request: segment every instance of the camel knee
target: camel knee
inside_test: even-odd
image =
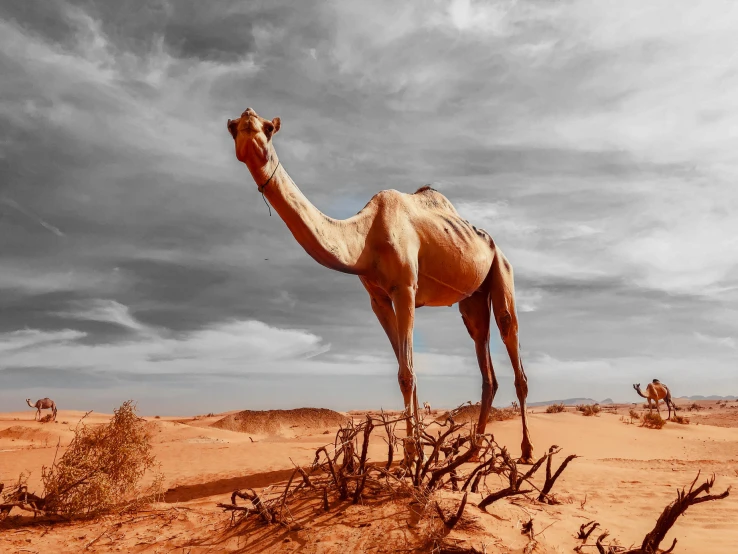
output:
[[[483,398],[488,398],[491,405],[491,402],[495,396],[499,386],[497,379],[494,376],[490,379],[484,378],[482,385]]]
[[[527,398],[528,392],[528,388],[527,377],[515,378],[515,386],[518,398],[522,401],[523,399]]]
[[[508,311],[504,311],[496,318],[499,331],[502,339],[505,344],[507,344],[507,340],[512,337],[512,331],[514,330],[513,319],[512,315]]]
[[[414,389],[415,381],[413,374],[406,375],[401,373],[398,377],[398,382],[402,393],[406,403],[410,401],[412,393]]]

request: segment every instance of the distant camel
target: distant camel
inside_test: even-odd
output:
[[[423,407],[428,415],[432,414],[431,413],[431,406],[429,402],[424,402],[423,405]]]
[[[651,399],[655,401],[657,411],[660,417],[659,401],[664,399],[669,411],[668,419],[671,420],[671,410],[673,406],[676,416],[676,407],[673,402],[670,391],[667,386],[661,383],[658,379],[655,379],[646,386],[646,394],[643,394],[640,388],[640,384],[634,384],[633,387],[640,396],[648,400],[649,413],[652,413]]]
[[[36,402],[33,406],[30,402],[30,398],[25,400],[30,407],[38,409],[36,415],[34,419],[40,419],[41,411],[43,409],[51,409],[53,414],[53,419],[56,420],[57,412],[56,405],[54,401],[48,398],[44,398],[36,401]]]

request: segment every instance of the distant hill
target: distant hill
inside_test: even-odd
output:
[[[562,403],[567,405],[582,404],[593,404],[598,402],[593,399],[589,398],[568,398],[570,399],[552,400],[537,402],[530,402],[526,404],[530,407],[543,406],[554,404],[558,404]],[[612,401],[608,399],[610,404]]]
[[[677,398],[681,399],[692,400],[737,400],[738,397],[733,395],[726,396],[712,395],[707,396],[699,395],[694,395],[690,396],[682,396]]]
[[[597,401],[591,398],[579,398],[573,398],[532,402],[526,404],[530,407],[545,406],[553,404],[577,405],[580,404],[592,404],[597,403],[604,405],[615,404],[616,402],[609,397],[601,401]],[[686,396],[675,397],[676,400],[738,400],[738,396],[731,395],[727,396],[711,395],[707,396],[699,395]],[[621,404],[634,404],[639,402],[638,399],[629,399],[628,401],[618,402]]]

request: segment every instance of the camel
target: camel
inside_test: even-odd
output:
[[[648,400],[649,413],[652,413],[652,408],[651,401],[654,400],[658,414],[661,416],[659,406],[659,401],[664,400],[668,408],[668,419],[671,420],[671,409],[673,408],[676,416],[676,407],[673,402],[670,391],[667,386],[661,383],[658,379],[655,379],[646,386],[646,395],[641,391],[640,384],[634,384],[633,387],[640,396]]]
[[[514,370],[516,391],[522,418],[521,461],[532,462],[533,450],[526,413],[527,380],[521,359],[515,303],[513,268],[487,232],[472,225],[461,217],[447,198],[429,186],[423,186],[411,195],[391,189],[378,192],[357,215],[344,220],[330,218],[318,210],[297,187],[279,160],[272,139],[281,127],[280,117],[268,121],[248,107],[239,118],[227,121],[227,128],[233,138],[236,158],[247,166],[260,192],[285,223],[296,240],[315,261],[329,269],[357,276],[369,295],[372,309],[390,342],[399,366],[398,379],[407,415],[407,436],[419,438],[419,409],[413,359],[413,331],[416,308],[424,306],[451,306],[458,303],[462,319],[473,341],[482,377],[482,401],[476,432],[483,435],[498,385],[489,350],[491,318],[495,320]]]
[[[431,413],[431,404],[428,402],[424,402],[423,405],[423,407],[428,415],[432,414]]]
[[[42,409],[52,409],[53,419],[56,420],[57,412],[56,405],[54,401],[48,398],[44,398],[36,401],[36,403],[32,405],[29,398],[25,400],[30,407],[38,409],[34,419],[40,419]]]

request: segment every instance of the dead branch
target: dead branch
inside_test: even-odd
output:
[[[596,547],[599,554],[613,554],[614,550],[612,547],[608,547],[606,551],[604,544],[603,546],[602,541],[610,534],[606,532],[599,536],[596,542]]]
[[[361,455],[359,465],[359,472],[364,473],[366,459],[367,457],[369,442],[370,435],[374,427],[372,420],[368,415],[367,417],[366,424],[364,428],[364,432]]]
[[[37,515],[45,515],[44,511],[37,508],[34,502],[28,503],[21,501],[13,501],[0,504],[0,514],[7,514],[14,507],[27,511],[34,513],[34,517]]]
[[[443,476],[449,473],[465,463],[471,460],[473,456],[477,453],[479,448],[477,444],[472,444],[466,452],[458,457],[446,466],[431,472],[431,477],[426,487],[426,491],[431,491]]]
[[[676,537],[667,551],[659,548],[662,541],[681,515],[691,506],[705,502],[723,499],[729,496],[730,487],[720,494],[715,495],[707,494],[714,485],[715,475],[695,489],[694,486],[699,478],[699,471],[687,492],[684,488],[677,491],[677,499],[671,503],[663,510],[654,527],[645,537],[640,547],[632,549],[625,549],[619,546],[603,545],[602,541],[608,536],[607,532],[600,535],[597,540],[595,546],[600,554],[614,554],[618,552],[625,554],[667,554],[672,552],[676,545]],[[581,526],[577,538],[586,540],[597,525],[594,521]],[[585,528],[593,523],[589,531]]]
[[[553,445],[549,450],[546,468],[546,478],[545,483],[539,495],[538,501],[541,502],[555,503],[548,495],[556,481],[569,463],[574,459],[578,457],[577,455],[569,455],[552,476],[551,469],[553,455],[558,454],[561,450]]]
[[[468,493],[465,493],[455,515],[447,519],[445,517],[437,501],[435,504],[435,508],[446,529],[450,531],[452,530],[461,518],[467,502]]]
[[[581,525],[578,533],[576,538],[586,541],[592,533],[600,524],[593,520]]]
[[[632,551],[628,554],[656,554],[659,550],[659,546],[668,532],[678,519],[690,506],[709,501],[724,499],[729,495],[730,487],[720,494],[716,495],[706,494],[699,496],[704,493],[709,493],[714,484],[715,479],[714,475],[694,490],[695,484],[700,477],[699,471],[688,492],[683,489],[677,492],[677,499],[666,507],[658,519],[652,531],[646,535],[640,548]],[[676,544],[676,538],[670,548],[663,552],[671,552]]]
[[[480,478],[493,472],[495,468],[494,464],[496,460],[494,456],[493,456],[484,463],[476,467],[469,475],[461,488],[462,491],[466,491],[470,483],[472,483],[471,492],[476,492]]]

